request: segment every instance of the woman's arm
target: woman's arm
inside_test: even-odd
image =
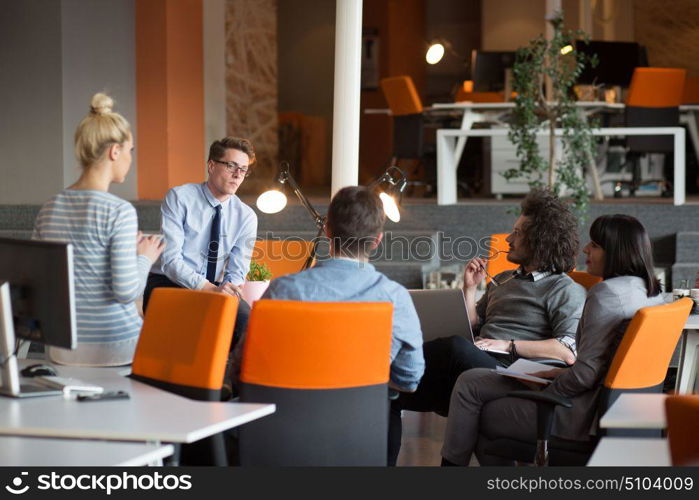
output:
[[[626,320],[621,299],[617,294],[602,286],[589,296],[585,304],[578,337],[578,356],[576,362],[557,377],[551,385],[546,389],[567,397],[573,397],[598,386],[604,376],[614,354],[614,350],[620,325]]]

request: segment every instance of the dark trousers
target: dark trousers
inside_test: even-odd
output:
[[[415,392],[411,393],[400,393],[399,398],[391,402],[391,411],[389,420],[388,465],[394,465],[400,450],[402,431],[400,412],[402,409],[421,412],[428,412],[433,411],[444,417],[448,415],[451,393],[457,379],[462,372],[472,368],[495,368],[499,363],[496,358],[476,347],[464,338],[457,336],[453,336],[428,341],[423,344],[423,351],[425,362],[425,372]]]
[[[173,282],[165,276],[160,274],[150,273],[147,282],[144,292],[143,305],[143,310],[145,314],[150,297],[153,290],[159,287],[184,288]],[[244,300],[240,300],[238,308],[231,346],[231,351],[247,328],[250,312],[250,307]]]

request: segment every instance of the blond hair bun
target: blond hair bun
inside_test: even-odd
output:
[[[103,93],[97,93],[92,97],[91,104],[91,113],[102,115],[106,114],[111,113],[114,105],[113,99],[107,95]]]

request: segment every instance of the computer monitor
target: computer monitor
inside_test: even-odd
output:
[[[505,70],[514,67],[515,57],[515,52],[509,51],[487,51],[473,50],[471,60],[471,75],[473,82],[473,90],[477,92],[496,92],[503,91],[505,87]]]
[[[595,84],[628,87],[635,68],[648,66],[647,53],[644,47],[634,42],[592,41],[587,42],[581,41],[576,41],[576,51],[592,56],[593,54],[597,56],[597,64],[594,68],[587,64],[578,79],[578,84]]]
[[[0,238],[0,350],[2,373],[2,382],[0,394],[15,397],[23,397],[52,392],[43,387],[19,384],[16,355],[16,337],[52,346],[73,349],[77,347],[77,334],[74,295],[73,266],[73,253],[71,244],[51,242]]]

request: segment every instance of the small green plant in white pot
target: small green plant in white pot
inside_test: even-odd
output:
[[[250,269],[246,277],[242,290],[243,299],[251,305],[262,296],[268,287],[272,276],[272,274],[266,264],[257,262],[252,260],[250,264]]]

